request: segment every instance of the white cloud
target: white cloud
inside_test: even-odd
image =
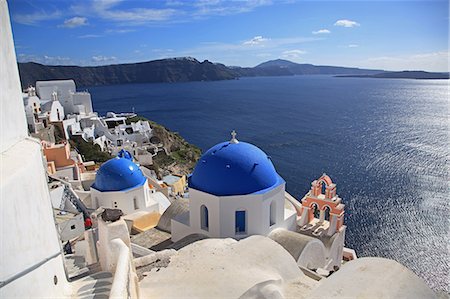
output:
[[[70,28],[74,28],[88,25],[87,20],[87,18],[83,17],[72,17],[74,18],[66,19],[63,24],[58,27]]]
[[[91,59],[92,61],[97,63],[112,62],[117,60],[117,57],[113,56],[107,56],[100,55],[96,56],[93,56]]]
[[[34,62],[46,65],[73,65],[74,63],[71,58],[68,57],[43,55],[27,54],[22,53],[17,55],[17,58],[18,62]]]
[[[264,6],[271,5],[273,2],[270,0],[249,0],[245,1],[241,0],[230,1],[222,0],[199,0],[192,5],[197,9],[193,14],[193,15],[198,17],[216,15],[229,15],[250,12],[254,10],[259,7]]]
[[[256,36],[251,39],[243,42],[243,45],[251,45],[251,46],[255,45],[259,45],[269,40],[268,38],[264,38],[263,36]]]
[[[179,56],[191,56],[195,57],[199,60],[207,59],[211,61],[215,61],[223,63],[226,65],[239,65],[244,67],[258,65],[267,52],[267,57],[278,58],[285,51],[296,49],[301,49],[303,44],[306,43],[318,41],[324,39],[321,37],[295,37],[271,38],[259,45],[250,46],[243,43],[243,41],[237,41],[233,43],[213,42],[205,42],[193,48],[181,49],[176,49],[176,54]],[[300,55],[298,51],[296,55]],[[296,53],[293,51],[292,55]],[[265,53],[262,55],[258,54]]]
[[[56,11],[49,13],[44,11],[40,11],[29,14],[14,14],[13,16],[13,20],[17,23],[23,24],[26,25],[36,25],[41,22],[44,21],[52,20],[57,19],[62,17],[62,13],[60,11],[56,10]]]
[[[178,12],[177,10],[170,8],[152,8],[138,7],[126,9],[119,5],[125,0],[94,0],[89,2],[85,1],[80,1],[76,4],[71,6],[70,9],[74,12],[80,15],[89,16],[119,23],[121,25],[140,25],[171,20]],[[135,1],[137,4],[145,2]]]
[[[438,52],[419,53],[406,55],[373,57],[361,62],[361,67],[366,67],[389,70],[395,71],[410,70],[422,70],[434,72],[450,72],[449,62],[450,52],[446,51],[436,51]]]
[[[326,29],[319,29],[321,30],[313,31],[312,30],[312,34],[330,34],[331,32],[330,30]]]
[[[109,10],[99,11],[99,15],[103,18],[115,21],[128,22],[133,25],[141,24],[146,23],[158,21],[164,21],[169,19],[175,14],[176,10],[172,9],[155,9],[139,8],[134,9],[126,10]]]
[[[107,32],[105,33],[112,34],[122,34],[131,32],[135,32],[137,30],[133,29],[109,29],[105,31]]]
[[[84,35],[81,35],[77,37],[83,39],[91,38],[95,38],[102,37],[102,35],[92,34],[88,34]]]
[[[334,26],[348,27],[348,28],[360,26],[360,24],[354,21],[345,19],[343,19],[335,22]]]
[[[354,48],[359,47],[359,45],[355,44],[350,44],[346,47],[350,48]]]
[[[299,58],[301,55],[306,54],[306,51],[296,49],[294,50],[290,50],[284,51],[282,52],[282,56],[283,58],[294,59]]]

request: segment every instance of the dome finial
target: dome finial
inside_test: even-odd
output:
[[[235,144],[239,143],[239,142],[236,138],[237,133],[236,132],[234,129],[231,133],[232,139],[231,138],[230,143]]]

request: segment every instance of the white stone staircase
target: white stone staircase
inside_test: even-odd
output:
[[[113,279],[112,274],[108,272],[101,271],[101,267],[98,263],[91,265],[87,265],[83,257],[70,254],[65,256],[65,262],[66,270],[68,274],[69,280],[74,291],[73,290],[72,298],[93,299],[98,299],[109,298]]]

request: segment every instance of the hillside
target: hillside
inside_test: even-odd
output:
[[[49,66],[31,62],[25,63],[19,63],[19,69],[22,85],[24,88],[30,85],[34,85],[37,80],[74,79],[77,86],[84,86],[107,85],[135,83],[172,82],[205,81],[224,80],[235,79],[236,75],[232,70],[221,64],[214,64],[206,60],[202,62],[200,62],[193,58],[172,58],[139,63],[111,65],[91,67],[67,66]]]
[[[300,64],[280,59],[268,61],[260,64],[255,67],[228,67],[222,64],[212,63],[206,60],[202,62],[190,57],[181,58],[171,58],[138,63],[121,64],[91,67],[67,66],[49,66],[31,62],[19,63],[19,69],[22,85],[25,88],[39,80],[74,79],[77,85],[81,87],[100,85],[109,85],[133,83],[178,82],[228,80],[243,77],[266,76],[320,75],[337,75],[367,77],[394,78],[432,78],[445,76],[449,74],[418,72],[386,72],[382,70],[365,69],[334,66],[320,66],[309,64]]]
[[[153,121],[147,119],[141,116],[137,116],[132,118],[127,119],[127,123],[136,122],[139,120],[149,121],[152,130],[153,136],[152,138],[156,138],[155,142],[162,143],[164,148],[164,151],[159,151],[155,157],[153,157],[153,164],[151,167],[156,173],[159,179],[166,175],[172,173],[187,175],[192,172],[195,165],[201,154],[201,150],[197,147],[189,143],[176,132],[173,132],[161,125]]]
[[[262,63],[255,67],[256,70],[262,71],[270,69],[273,70],[284,70],[291,73],[293,75],[311,75],[315,74],[326,75],[349,74],[355,75],[362,74],[368,75],[383,72],[383,70],[376,70],[355,68],[334,66],[318,66],[310,64],[300,64],[292,62],[287,60],[277,59],[278,60],[273,60]]]
[[[352,77],[373,78],[380,78],[403,79],[449,79],[449,73],[426,72],[424,71],[402,71],[400,72],[387,72],[379,73],[371,75],[348,75],[336,76],[339,77]]]

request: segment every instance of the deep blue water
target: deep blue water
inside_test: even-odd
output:
[[[230,131],[234,129],[238,132],[238,139],[252,143],[263,149],[272,159],[279,174],[286,180],[288,191],[299,200],[308,191],[311,182],[325,172],[333,179],[346,206],[347,246],[355,249],[359,256],[379,256],[392,258],[407,266],[427,281],[435,289],[450,291],[448,277],[450,272],[449,245],[449,148],[449,97],[448,80],[424,80],[341,78],[326,76],[296,76],[292,77],[273,77],[245,78],[233,81],[121,85],[90,88],[95,110],[104,115],[107,111],[130,112],[134,106],[135,112],[164,125],[205,150],[217,143],[230,139]]]

